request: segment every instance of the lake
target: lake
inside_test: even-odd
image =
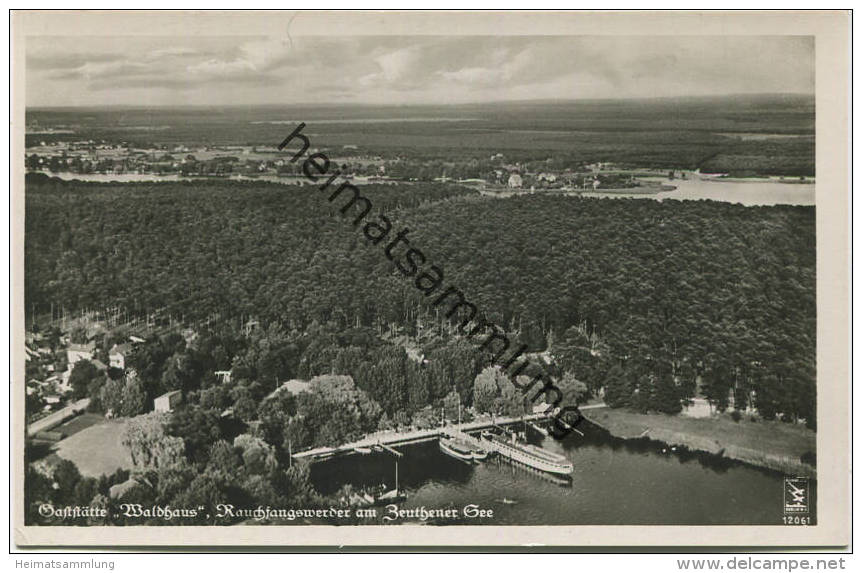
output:
[[[679,450],[673,451],[656,442],[620,440],[589,424],[583,424],[584,437],[572,434],[560,442],[530,431],[530,441],[571,458],[576,468],[570,480],[563,483],[557,478],[512,465],[505,461],[491,458],[480,465],[469,465],[443,454],[435,441],[396,448],[405,454],[398,464],[400,487],[408,493],[408,499],[400,504],[400,508],[462,508],[470,503],[494,511],[494,517],[445,522],[464,524],[523,525],[649,525],[782,524],[784,484],[780,474],[710,455]],[[365,455],[353,455],[315,463],[312,467],[312,481],[322,494],[333,494],[346,482],[359,487],[384,483],[390,488],[394,486],[395,461],[391,454],[374,453]],[[815,515],[816,492],[812,491],[812,523]],[[386,512],[378,508],[378,520]]]
[[[709,179],[690,179],[688,180],[662,180],[663,183],[676,186],[676,190],[650,194],[583,193],[584,196],[614,198],[645,198],[659,200],[667,198],[681,200],[709,200],[743,204],[747,206],[763,206],[783,204],[794,205],[815,205],[815,183],[784,183],[776,181],[725,181]]]

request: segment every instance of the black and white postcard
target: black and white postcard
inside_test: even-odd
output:
[[[12,446],[15,541],[19,546],[526,546],[845,546],[850,530],[849,181],[849,16],[846,12],[628,13],[548,12],[16,12],[12,13]]]

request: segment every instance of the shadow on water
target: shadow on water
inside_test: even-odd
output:
[[[345,482],[357,487],[375,486],[381,484],[391,487],[395,486],[395,459],[391,454],[374,452],[369,454],[356,454],[338,457],[311,465],[311,480],[318,492],[325,495],[335,492]],[[436,440],[395,448],[405,455],[398,460],[398,484],[401,489],[417,489],[429,482],[463,484],[469,482],[474,467],[441,453]]]

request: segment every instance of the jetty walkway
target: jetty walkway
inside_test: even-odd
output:
[[[368,435],[359,440],[334,447],[320,447],[293,454],[294,459],[308,459],[312,461],[329,458],[337,455],[355,453],[357,448],[364,449],[369,449],[379,445],[394,446],[416,443],[439,438],[442,435],[452,435],[472,431],[476,431],[493,427],[546,419],[547,415],[543,413],[537,413],[518,417],[493,417],[489,416],[473,421],[460,424],[451,424],[435,428],[404,431],[393,430],[376,432]]]

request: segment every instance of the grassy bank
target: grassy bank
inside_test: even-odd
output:
[[[816,468],[800,460],[803,454],[816,452],[816,433],[803,426],[763,420],[752,422],[746,417],[736,423],[727,414],[706,418],[692,418],[659,414],[642,414],[623,409],[598,408],[584,411],[587,417],[617,437],[627,439],[646,437],[671,445],[684,446],[692,450],[704,451],[758,466],[780,471],[789,475],[816,477]]]

